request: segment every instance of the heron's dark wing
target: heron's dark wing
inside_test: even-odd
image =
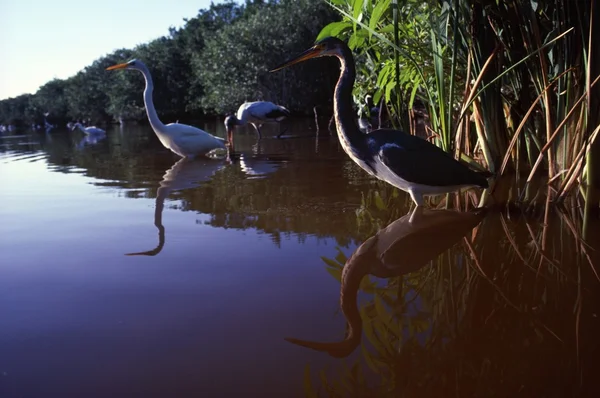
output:
[[[456,160],[449,154],[440,148],[418,137],[395,130],[382,130],[371,131],[367,139],[379,149],[378,155],[383,164],[388,167],[391,171],[406,181],[425,185],[434,186],[477,185],[487,187],[487,180],[479,174]]]
[[[277,119],[286,117],[290,115],[290,113],[287,109],[283,108],[275,108],[266,113],[265,116],[270,119]]]

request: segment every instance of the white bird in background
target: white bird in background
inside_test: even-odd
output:
[[[279,123],[287,117],[291,115],[290,111],[284,107],[267,101],[257,101],[253,102],[245,102],[238,108],[237,115],[230,115],[225,118],[225,126],[228,132],[235,126],[240,126],[249,123],[255,128],[259,139],[262,138],[260,127],[266,123]],[[232,137],[228,135],[228,139],[231,143]]]
[[[180,156],[186,158],[193,158],[197,155],[205,155],[209,152],[215,149],[226,149],[226,141],[222,138],[214,136],[198,128],[184,124],[174,123],[164,125],[159,119],[154,106],[152,95],[154,86],[151,75],[146,65],[141,61],[135,59],[128,62],[110,66],[105,70],[128,69],[136,70],[142,73],[145,79],[144,102],[149,121],[152,128],[161,142],[164,146]]]
[[[84,127],[81,123],[75,123],[72,128],[73,131],[75,128],[79,128],[83,133],[88,134],[104,134],[106,131],[102,129],[95,126]]]

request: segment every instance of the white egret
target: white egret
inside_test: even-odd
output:
[[[253,102],[245,102],[238,108],[237,115],[230,115],[225,118],[225,126],[228,131],[234,126],[240,126],[250,123],[255,129],[258,135],[259,139],[263,137],[259,128],[266,123],[279,123],[287,117],[291,115],[291,112],[285,107],[266,101],[257,101]],[[227,139],[231,142],[232,137],[230,135]]]
[[[78,122],[73,125],[72,129],[73,131],[76,127],[77,128],[81,131],[86,134],[104,134],[105,130],[95,126],[90,126],[86,127],[82,125],[82,124]]]
[[[198,128],[184,124],[172,123],[166,125],[161,122],[154,107],[152,95],[154,86],[150,72],[145,64],[141,60],[134,59],[128,62],[110,66],[106,70],[127,69],[140,71],[145,78],[144,102],[148,118],[151,126],[162,144],[173,152],[184,158],[193,158],[198,155],[205,155],[209,152],[215,149],[226,149],[226,141],[222,138],[214,136]]]

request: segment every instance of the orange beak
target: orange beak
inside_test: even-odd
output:
[[[106,68],[107,71],[113,70],[122,69],[126,68],[128,65],[128,63],[120,63],[122,64],[117,64]]]
[[[289,60],[270,70],[269,72],[274,72],[309,59],[317,57],[321,55],[324,49],[322,45],[315,45],[297,56]]]

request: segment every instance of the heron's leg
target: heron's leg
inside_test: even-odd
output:
[[[277,138],[281,138],[282,135],[288,131],[288,129],[286,128],[282,130],[281,125],[281,123],[278,123],[279,127],[279,135],[278,133]]]
[[[418,206],[424,206],[424,199],[422,194],[411,189],[411,190],[408,191],[414,203]]]
[[[422,212],[424,204],[424,199],[422,194],[413,190],[410,190],[409,193],[412,199],[417,206],[413,211],[409,219],[409,222],[412,223],[415,221]]]
[[[262,137],[262,135],[260,129],[260,125],[254,124],[256,123],[252,123],[253,126],[257,132],[259,141]]]
[[[409,218],[409,223],[411,223],[411,224],[418,220],[423,213],[424,207],[425,206],[418,206],[416,207],[415,207],[411,214]]]

